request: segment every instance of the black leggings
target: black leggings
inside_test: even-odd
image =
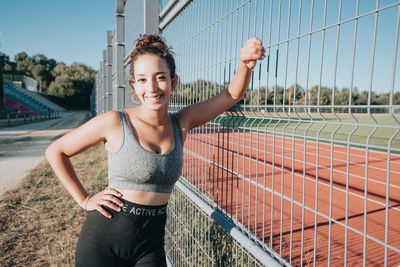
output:
[[[137,204],[121,199],[124,203],[121,213],[110,209],[105,208],[112,216],[111,220],[105,217],[97,211],[88,212],[78,240],[75,256],[75,263],[77,267],[141,266],[152,267],[167,266],[166,261],[164,247],[164,241],[167,205],[157,206],[149,206]]]

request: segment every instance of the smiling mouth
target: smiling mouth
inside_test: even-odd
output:
[[[159,102],[159,99],[160,101],[162,95],[158,95],[157,97],[146,97],[145,95],[145,100],[149,102],[155,103]]]

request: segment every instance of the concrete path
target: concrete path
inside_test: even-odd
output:
[[[50,145],[53,139],[64,134],[74,128],[80,125],[89,114],[89,111],[80,111],[76,112],[64,112],[60,113],[60,118],[13,127],[0,129],[0,194],[15,186],[25,177],[29,170],[36,167],[44,158],[45,149]]]

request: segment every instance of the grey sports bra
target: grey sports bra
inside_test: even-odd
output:
[[[108,153],[108,167],[109,187],[117,189],[129,189],[143,191],[166,193],[171,193],[174,186],[181,174],[183,162],[183,148],[181,134],[178,124],[174,115],[169,113],[173,126],[175,145],[173,150],[164,154],[158,154],[150,151],[142,147],[135,136],[127,114],[125,110],[118,112],[119,117],[122,130],[122,143],[119,149],[113,153]]]

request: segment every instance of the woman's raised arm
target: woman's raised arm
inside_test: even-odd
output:
[[[241,50],[240,55],[240,64],[227,89],[222,92],[218,95],[208,100],[200,102],[182,109],[177,115],[182,131],[186,132],[191,129],[203,124],[213,119],[228,109],[241,100],[244,96],[249,84],[252,70],[256,66],[256,61],[264,59],[265,55],[265,50],[262,45],[262,42],[257,38],[252,38],[247,41]]]

